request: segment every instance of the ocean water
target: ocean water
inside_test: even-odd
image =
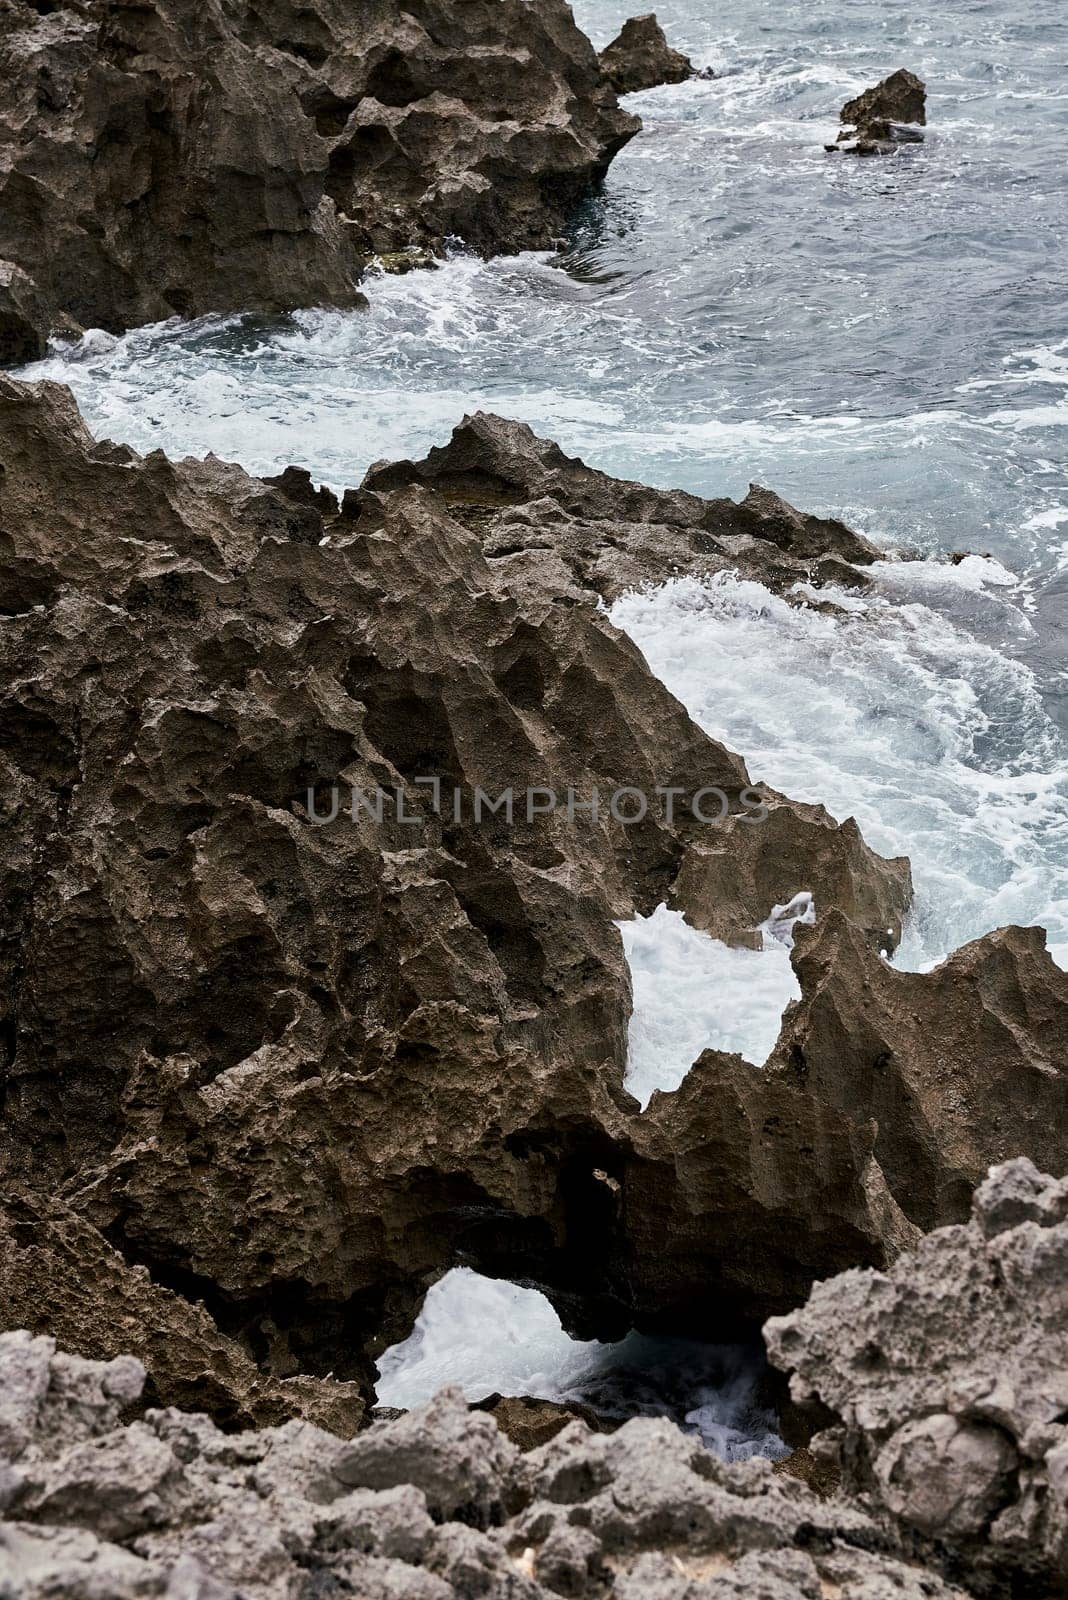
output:
[[[545,1296],[531,1288],[493,1280],[462,1267],[454,1269],[430,1289],[411,1336],[386,1351],[379,1360],[378,1403],[406,1409],[429,1399],[446,1383],[459,1384],[471,1402],[495,1393],[525,1395],[559,1402],[578,1401],[617,1423],[635,1415],[668,1416],[728,1462],[761,1454],[774,1460],[789,1452],[776,1430],[777,1420],[761,1390],[766,1363],[759,1348],[630,1334],[615,1344],[571,1340]]]
[[[336,488],[356,483],[372,460],[422,453],[477,407],[521,418],[607,472],[736,498],[757,480],[807,509],[844,518],[887,551],[869,592],[839,594],[837,614],[796,607],[739,578],[678,582],[619,600],[611,614],[700,723],[746,757],[753,775],[859,822],[874,848],[912,857],[918,898],[897,960],[923,968],[964,941],[1011,920],[1044,925],[1061,962],[1068,965],[1068,195],[1068,10],[1056,0],[945,0],[933,9],[891,0],[737,0],[727,9],[696,0],[661,0],[657,11],[672,41],[719,75],[633,97],[646,128],[614,163],[604,191],[576,217],[566,251],[482,263],[457,248],[438,270],[369,281],[370,311],[172,322],[114,339],[96,331],[26,372],[70,383],[96,433],[176,454],[212,451],[264,472],[296,461]],[[730,1039],[758,1064],[786,992],[781,950],[755,954],[761,981],[737,979],[728,1015],[692,1000],[717,961],[718,983],[736,982],[720,951],[701,950],[669,914],[625,929],[637,996],[629,1077],[642,1096],[682,1080],[688,1051]],[[901,65],[919,72],[929,87],[927,138],[884,161],[827,156],[842,101]],[[434,1375],[460,1370],[473,1339],[484,1363],[497,1327],[463,1277],[438,1308]],[[576,16],[601,45],[634,7],[625,0],[580,0]],[[783,904],[810,885],[791,880],[778,887]],[[557,1378],[575,1354],[557,1345]]]

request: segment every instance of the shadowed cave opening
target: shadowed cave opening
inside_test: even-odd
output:
[[[457,1267],[430,1288],[409,1337],[389,1347],[378,1359],[377,1399],[380,1406],[406,1409],[430,1399],[444,1384],[458,1384],[471,1404],[495,1396],[521,1396],[585,1408],[606,1425],[617,1425],[634,1416],[668,1416],[727,1462],[760,1454],[774,1460],[789,1452],[778,1430],[777,1391],[760,1338],[727,1343],[632,1331],[612,1342],[571,1338],[548,1298],[537,1289]]]

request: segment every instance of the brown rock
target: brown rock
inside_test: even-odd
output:
[[[484,253],[546,246],[640,123],[620,110],[564,0],[413,0],[403,9],[375,0],[354,11],[340,0],[271,0],[257,7],[188,6],[172,0],[117,7],[104,0],[61,0],[36,7],[10,1],[0,9],[5,95],[0,120],[0,253],[33,281],[0,287],[0,334],[18,361],[63,321],[113,330],[167,316],[362,303],[355,284],[369,255],[439,247],[451,235]]]
[[[21,268],[8,261],[0,261],[0,366],[13,366],[37,359],[44,354],[45,342],[43,331],[45,316],[33,279]]]
[[[602,1418],[590,1408],[579,1403],[560,1403],[524,1396],[515,1397],[493,1394],[475,1405],[474,1409],[490,1413],[503,1434],[524,1454],[545,1444],[577,1419],[596,1432],[612,1432],[621,1425],[618,1421]]]
[[[862,128],[881,122],[925,125],[926,121],[926,88],[922,80],[906,69],[899,69],[877,85],[844,104],[841,113],[841,123]]]
[[[183,1295],[154,1282],[146,1268],[128,1263],[93,1227],[61,1203],[41,1195],[7,1195],[0,1211],[0,1329],[23,1325],[35,1334],[47,1334],[81,1357],[109,1361],[121,1350],[139,1358],[148,1373],[148,1402],[209,1411],[225,1428],[267,1426],[301,1416],[343,1437],[350,1437],[364,1422],[364,1406],[359,1385],[301,1375],[279,1379],[260,1369],[247,1351],[220,1330],[190,1284]]]
[[[767,1072],[797,1085],[824,1106],[840,1108],[862,1125],[877,1124],[874,1152],[894,1199],[911,1222],[923,1230],[968,1217],[972,1191],[989,1167],[1023,1150],[1044,1167],[1068,1166],[1068,975],[1050,958],[1041,928],[1005,928],[964,946],[928,974],[910,973],[887,965],[839,914],[831,911],[812,929],[800,929],[793,959],[803,998],[789,1009]]]
[[[761,789],[768,820],[707,828],[682,809],[626,827],[609,814],[472,815],[474,791],[697,787],[713,783],[737,797],[749,784],[743,762],[699,731],[597,604],[629,581],[718,566],[764,575],[818,568],[821,538],[841,563],[871,555],[847,528],[805,517],[763,490],[738,506],[613,482],[500,419],[475,418],[426,463],[377,468],[342,507],[294,468],[269,485],[217,460],[173,462],[90,440],[65,389],[0,380],[3,802],[0,1018],[4,1051],[0,1151],[7,1181],[36,1196],[44,1246],[13,1292],[8,1317],[47,1328],[59,1203],[90,1262],[117,1255],[208,1317],[186,1328],[173,1373],[162,1340],[145,1349],[159,1392],[181,1391],[205,1348],[220,1416],[241,1409],[244,1379],[225,1351],[239,1346],[274,1383],[336,1379],[368,1388],[372,1354],[408,1331],[425,1288],[460,1257],[479,1270],[544,1286],[574,1332],[611,1339],[634,1326],[706,1333],[796,1305],[816,1279],[855,1263],[885,1266],[925,1222],[958,1214],[962,1183],[1010,1137],[1057,1154],[1057,1058],[1065,995],[1028,933],[993,936],[927,977],[888,971],[874,950],[908,906],[908,864],[874,857],[853,825]],[[802,992],[768,1070],[707,1051],[680,1088],[640,1113],[623,1088],[630,992],[616,921],[667,900],[717,936],[739,940],[802,886],[815,892],[822,925],[797,956]],[[109,1355],[106,1303],[135,1307],[117,1264],[85,1315],[93,1351]],[[409,821],[387,804],[329,818],[334,781],[344,790],[400,789]],[[76,1345],[76,1308],[57,1293],[54,1315]],[[441,777],[447,801],[436,809],[418,777]],[[955,1064],[978,1058],[975,1099]],[[980,1110],[1004,1099],[1002,1130]]]
[[[845,104],[841,112],[841,121],[845,125],[836,145],[825,147],[829,150],[865,156],[892,152],[901,142],[914,142],[923,137],[915,130],[926,123],[926,91],[924,82],[906,69],[900,69],[877,85]]]
[[[683,81],[696,75],[689,57],[670,47],[655,14],[649,13],[628,19],[615,39],[600,53],[599,60],[605,77],[617,93],[629,93]]]
[[[209,1302],[211,1318],[278,1376],[305,1373],[367,1383],[370,1345],[405,1335],[425,1287],[456,1259],[546,1285],[578,1322],[629,1327],[631,1300],[655,1313],[663,1252],[643,1197],[675,1155],[622,1089],[630,995],[616,919],[670,898],[724,937],[742,936],[802,885],[868,926],[900,925],[908,894],[907,868],[871,855],[854,829],[764,790],[769,821],[710,829],[682,811],[629,827],[576,813],[474,821],[472,794],[547,785],[557,791],[718,784],[735,796],[748,784],[743,763],[699,731],[551,550],[498,556],[425,485],[373,486],[338,507],[295,471],[269,486],[220,461],[174,463],[91,441],[64,389],[0,382],[3,496],[5,814],[0,992],[7,1050],[0,1149],[8,1174],[67,1204],[161,1282]],[[742,1251],[763,1233],[786,1240],[767,1272],[722,1264],[725,1239],[691,1228],[673,1268],[673,1304],[704,1307],[706,1282],[724,1283],[749,1315],[781,1307],[842,1261],[885,1258],[857,1165],[868,1162],[870,1139],[835,1113],[832,1166],[843,1175],[794,1253],[774,1195],[757,1196]],[[364,808],[317,827],[306,812],[309,783],[326,815],[332,783],[402,788],[412,824]],[[459,822],[414,784],[435,775],[464,796]],[[752,1070],[736,1064],[728,1106],[744,1125]],[[814,1175],[796,1156],[784,1209],[794,1215]],[[611,480],[588,474],[602,514],[591,530],[608,532]],[[733,1133],[735,1182],[749,1183],[749,1140]],[[658,529],[636,525],[634,545],[651,564]],[[653,1150],[628,1158],[636,1127]],[[617,485],[622,518],[635,490]],[[779,1091],[809,1117],[803,1094]],[[618,1194],[630,1170],[636,1197]]]
[[[555,574],[561,561],[576,584],[596,591],[609,603],[630,589],[678,575],[739,571],[780,591],[799,581],[843,581],[857,588],[866,582],[862,569],[884,553],[838,521],[800,513],[770,490],[752,484],[745,501],[706,500],[682,490],[664,490],[611,478],[535,435],[527,425],[481,413],[463,419],[446,446],[431,449],[424,460],[375,464],[366,475],[363,488],[377,493],[417,484],[435,489],[453,516],[477,533],[491,559],[515,558],[530,575],[545,567]]]

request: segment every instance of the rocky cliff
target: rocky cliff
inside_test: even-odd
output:
[[[99,326],[113,331],[177,314],[357,304],[360,267],[374,253],[441,244],[449,235],[484,253],[547,246],[640,123],[623,110],[564,0],[412,0],[402,9],[384,1],[246,4],[244,0],[48,0],[2,0],[0,15],[0,359],[8,365],[35,357],[49,331]]]
[[[927,977],[888,971],[880,953],[908,907],[908,864],[875,857],[852,824],[750,784],[742,761],[697,729],[603,612],[602,595],[673,570],[745,572],[784,587],[847,564],[859,583],[872,550],[840,525],[804,516],[764,489],[737,505],[616,482],[499,418],[470,418],[428,462],[377,466],[341,504],[294,468],[269,484],[213,459],[177,462],[91,441],[66,390],[3,380],[0,390],[4,934],[0,955],[6,1251],[0,1266],[0,1313],[96,1358],[133,1350],[162,1400],[210,1407],[222,1420],[263,1423],[289,1413],[356,1427],[378,1348],[407,1332],[426,1287],[455,1261],[545,1286],[573,1331],[610,1337],[635,1324],[707,1333],[790,1309],[817,1279],[857,1263],[885,1267],[920,1228],[958,1219],[985,1163],[1019,1151],[1062,1162],[1067,980],[1031,933],[994,934]],[[711,1051],[642,1114],[623,1087],[630,988],[616,921],[666,901],[716,937],[748,944],[771,909],[804,888],[815,894],[821,921],[795,952],[801,992],[767,1070]],[[714,784],[730,799],[718,826],[653,804],[639,823],[567,807],[619,788],[693,792]],[[555,807],[475,814],[475,797],[551,790]]]
[[[312,1595],[370,1594],[436,1600],[475,1596],[633,1600],[829,1600],[957,1600],[1062,1593],[1066,1578],[1066,1362],[1064,1309],[1068,1189],[1019,1159],[992,1171],[975,1196],[973,1220],[932,1234],[887,1273],[852,1271],[817,1286],[807,1306],[767,1326],[770,1353],[794,1374],[795,1398],[821,1404],[835,1424],[812,1444],[820,1458],[835,1458],[840,1487],[819,1494],[759,1458],[727,1466],[665,1419],[638,1419],[607,1435],[577,1420],[523,1456],[485,1413],[468,1410],[458,1390],[444,1389],[431,1403],[346,1441],[307,1421],[226,1435],[202,1414],[144,1407],[144,1368],[129,1355],[98,1363],[60,1352],[52,1339],[15,1331],[0,1335],[0,1592],[28,1600],[125,1600],[154,1595],[204,1600],[309,1600]]]

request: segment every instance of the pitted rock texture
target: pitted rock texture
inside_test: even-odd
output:
[[[860,1123],[876,1121],[875,1155],[892,1195],[906,1217],[922,1231],[969,1217],[972,1191],[990,1167],[1024,1151],[1042,1167],[1068,1165],[1068,976],[1050,957],[1042,928],[1007,927],[965,945],[926,975],[898,970],[882,960],[837,911],[831,911],[812,928],[798,928],[793,960],[803,996],[789,1011],[766,1072],[798,1085],[821,1104],[844,1111]]]
[[[696,74],[688,57],[670,46],[654,13],[633,17],[625,22],[618,36],[600,53],[600,64],[606,78],[618,93],[629,93],[684,81]]]
[[[368,488],[338,505],[292,470],[272,487],[218,461],[176,463],[90,440],[65,389],[4,381],[0,394],[5,692],[2,1007],[6,1053],[1,1148],[7,1177],[90,1225],[67,1236],[98,1296],[126,1297],[117,1280],[97,1283],[100,1237],[164,1288],[195,1302],[274,1379],[326,1374],[368,1384],[371,1342],[405,1336],[425,1288],[455,1260],[544,1283],[575,1327],[612,1333],[661,1309],[704,1317],[710,1295],[728,1315],[756,1317],[793,1305],[814,1277],[855,1261],[886,1261],[885,1206],[872,1185],[871,1132],[788,1085],[772,1091],[789,1115],[787,1136],[753,1127],[754,1070],[732,1061],[687,1138],[726,1144],[730,1160],[680,1161],[669,1119],[642,1117],[622,1086],[630,993],[616,920],[669,898],[720,936],[741,939],[802,885],[869,928],[900,924],[908,893],[907,866],[874,857],[853,827],[763,790],[769,820],[707,828],[685,811],[625,827],[608,814],[472,819],[472,794],[547,785],[556,791],[718,784],[735,797],[749,782],[743,764],[697,729],[551,548],[495,554],[426,487]],[[363,807],[317,825],[306,812],[309,784],[325,817],[332,784],[402,789],[413,824]],[[48,1272],[66,1269],[44,1219],[23,1323],[49,1328]],[[666,1268],[652,1219],[684,1195],[695,1232]],[[432,775],[463,791],[459,822],[414,781]],[[137,1345],[163,1395],[186,1378],[157,1370],[166,1347]],[[632,533],[654,550],[660,528],[642,523]],[[767,1246],[759,1271],[748,1253],[754,1236]],[[744,1212],[736,1260],[729,1218]],[[107,1317],[91,1315],[94,1352]]]
[[[375,464],[368,472],[363,488],[381,492],[419,484],[437,491],[453,516],[479,534],[488,557],[521,556],[539,568],[562,562],[574,582],[611,602],[628,590],[679,575],[737,571],[782,592],[799,582],[865,584],[864,568],[885,553],[840,522],[800,513],[772,491],[753,484],[745,500],[705,499],[681,490],[664,490],[613,478],[564,453],[555,443],[538,438],[527,425],[480,413],[462,420],[446,446],[431,449],[425,460]]]
[[[842,123],[862,129],[875,122],[886,122],[925,125],[926,121],[926,89],[923,81],[907,69],[899,69],[875,86],[849,101],[842,107],[841,118]]]
[[[573,1333],[612,1339],[635,1326],[722,1336],[798,1304],[816,1279],[855,1264],[884,1266],[916,1236],[912,1188],[938,1223],[955,1217],[959,1180],[1001,1134],[926,1078],[979,1045],[1005,1080],[1063,1024],[1064,993],[1015,937],[982,941],[960,968],[884,983],[877,943],[908,906],[908,865],[873,856],[854,826],[761,788],[766,821],[744,820],[745,765],[698,730],[600,608],[601,593],[677,568],[814,575],[824,534],[842,565],[871,551],[846,529],[798,514],[765,490],[737,506],[612,482],[499,418],[471,418],[431,466],[378,467],[341,505],[293,467],[269,484],[216,460],[175,462],[90,440],[66,389],[0,381],[3,802],[0,1018],[5,1049],[0,1148],[18,1248],[4,1274],[7,1318],[102,1358],[130,1348],[148,1365],[156,1396],[208,1407],[228,1425],[295,1412],[331,1422],[371,1386],[373,1354],[408,1333],[425,1289],[455,1262],[545,1287]],[[770,1070],[706,1051],[679,1090],[640,1112],[623,1087],[630,989],[616,921],[667,901],[714,935],[739,943],[801,887],[814,891],[828,940],[797,947],[803,994]],[[621,786],[725,789],[733,811],[718,829],[655,806],[634,826],[564,805]],[[555,811],[473,816],[473,797],[542,786],[562,797]],[[834,1064],[843,1038],[857,1082],[884,1083],[888,1048],[906,1091],[853,1093]],[[871,1113],[897,1117],[906,1092],[922,1097],[929,1128],[912,1118],[914,1150]],[[1048,1155],[1064,1132],[1018,1116],[1011,1131]],[[954,1152],[945,1179],[924,1139]],[[89,1285],[80,1312],[69,1282]],[[170,1338],[137,1323],[159,1316]]]
[[[965,1573],[977,1594],[1061,1594],[1068,1579],[1068,1181],[1045,1177],[1025,1158],[996,1166],[975,1193],[972,1221],[929,1234],[887,1273],[854,1271],[816,1286],[806,1307],[769,1323],[765,1331],[772,1360],[793,1374],[790,1390],[799,1402],[818,1400],[840,1420],[813,1442],[815,1450],[839,1463],[845,1487],[890,1523],[916,1552],[933,1552],[946,1570]]]
[[[553,1596],[656,1600],[724,1600],[736,1596],[813,1600],[836,1594],[879,1600],[965,1600],[961,1591],[888,1553],[873,1521],[845,1501],[821,1501],[795,1480],[773,1476],[766,1461],[726,1466],[666,1421],[633,1420],[613,1435],[594,1435],[576,1421],[549,1443],[522,1457],[489,1417],[470,1412],[455,1389],[395,1422],[380,1423],[348,1445],[303,1421],[260,1432],[223,1436],[206,1417],[169,1408],[123,1423],[120,1408],[136,1399],[143,1373],[130,1357],[94,1364],[56,1352],[52,1341],[9,1332],[0,1342],[0,1595],[24,1600],[305,1600],[324,1595],[361,1595],[408,1600],[549,1600]]]
[[[81,1355],[107,1360],[121,1347],[141,1360],[150,1373],[145,1403],[175,1405],[209,1411],[226,1428],[264,1426],[302,1416],[340,1436],[352,1436],[365,1421],[364,1393],[372,1381],[368,1370],[364,1385],[303,1375],[277,1377],[261,1370],[238,1341],[221,1333],[202,1304],[155,1283],[144,1266],[130,1264],[91,1225],[53,1197],[7,1192],[0,1203],[0,1328],[15,1327],[38,1307],[38,1323],[64,1346],[76,1346]]]
[[[451,235],[483,253],[547,246],[640,122],[622,110],[564,0],[412,0],[401,9],[383,0],[317,0],[306,7],[279,0],[252,7],[239,0],[48,0],[4,0],[0,7],[0,66],[5,84],[0,139],[0,357],[12,362],[33,357],[47,333],[97,326],[113,330],[174,315],[360,303],[356,282],[369,256],[440,244]]]

